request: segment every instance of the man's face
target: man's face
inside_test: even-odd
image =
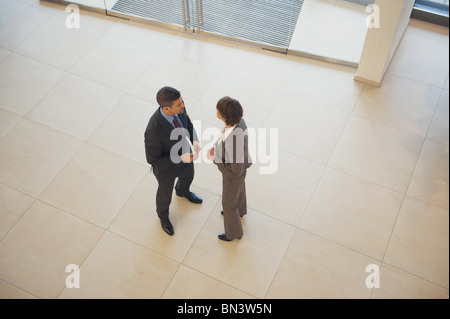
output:
[[[184,110],[185,106],[184,102],[182,97],[181,97],[174,102],[173,103],[171,107],[167,107],[167,111],[171,113],[174,113],[170,115],[178,114],[182,114]]]

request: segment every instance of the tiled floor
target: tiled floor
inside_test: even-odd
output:
[[[83,11],[80,29],[67,29],[64,6],[31,0],[1,0],[0,9],[0,298],[449,298],[449,29],[412,20],[380,89],[353,81],[354,69],[154,28]],[[221,126],[215,115],[215,102],[226,94],[241,100],[249,127],[278,129],[279,144],[270,143],[271,164],[278,164],[276,174],[259,174],[269,164],[261,154],[247,176],[249,214],[243,218],[244,238],[230,243],[219,241],[216,235],[224,231],[221,210],[221,176],[213,164],[197,163],[193,190],[203,197],[204,203],[197,206],[175,196],[170,211],[176,234],[171,238],[162,231],[155,210],[156,181],[144,159],[143,133],[149,118],[156,108],[154,93],[165,84],[181,89],[192,119],[202,122],[200,133],[204,147],[211,141],[207,128]],[[73,264],[80,266],[80,288],[66,288],[67,266]],[[371,277],[379,266],[379,288],[373,288]],[[267,147],[259,133],[258,152]]]
[[[300,52],[343,61],[358,64],[360,60],[367,31],[366,20],[369,16],[371,11],[366,11],[366,6],[345,0],[304,0],[302,8],[289,47],[289,51],[293,53]]]

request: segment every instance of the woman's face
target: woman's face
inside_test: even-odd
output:
[[[217,113],[217,118],[225,122],[225,120],[218,109],[216,109]]]

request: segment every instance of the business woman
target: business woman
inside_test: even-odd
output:
[[[248,137],[247,126],[243,118],[243,109],[239,101],[227,96],[219,100],[217,104],[217,117],[224,122],[225,126],[219,139],[214,146],[209,150],[208,155],[209,159],[213,160],[222,174],[223,179],[222,202],[225,233],[218,235],[219,240],[229,241],[236,239],[240,239],[243,235],[243,231],[241,221],[241,217],[247,214],[246,192],[245,181],[247,170],[251,165],[251,159],[248,152]]]

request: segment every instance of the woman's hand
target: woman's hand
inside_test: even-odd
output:
[[[212,161],[214,160],[215,156],[215,152],[216,146],[214,146],[214,147],[208,150],[207,158]]]

